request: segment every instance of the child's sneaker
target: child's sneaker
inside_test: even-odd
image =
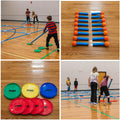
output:
[[[95,105],[98,103],[94,102],[94,106]]]
[[[107,103],[110,105],[113,103],[109,102]]]
[[[56,51],[59,52],[59,49]]]
[[[46,49],[49,50],[48,46]]]

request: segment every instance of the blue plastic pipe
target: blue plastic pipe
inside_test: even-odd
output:
[[[105,43],[103,42],[101,43],[93,43],[93,46],[105,46]]]
[[[101,32],[93,32],[92,35],[103,35],[105,33]]]
[[[89,35],[89,32],[78,32],[78,35]]]
[[[90,17],[86,16],[79,15],[79,18],[84,18],[88,19]]]
[[[78,27],[78,30],[81,31],[89,31],[89,28],[82,28]]]
[[[78,22],[87,22],[88,24],[88,20],[78,19]]]
[[[92,28],[92,31],[103,31],[103,28]]]
[[[79,14],[84,15],[88,15],[88,13],[84,12],[79,12]]]
[[[102,22],[102,19],[98,19],[96,20],[92,20],[92,22]]]
[[[95,23],[97,24],[92,24],[92,26],[102,26],[102,23]]]
[[[91,13],[91,15],[94,15],[101,14],[101,12],[95,12]]]
[[[96,37],[91,39],[94,41],[104,40],[104,37]]]
[[[100,14],[99,16],[91,16],[92,19],[101,18]]]
[[[90,43],[82,42],[77,42],[77,46],[88,46],[89,44]]]
[[[78,26],[88,26],[88,24],[80,23],[78,23]]]
[[[89,39],[90,38],[81,37],[77,37],[77,41],[78,40],[88,41]]]

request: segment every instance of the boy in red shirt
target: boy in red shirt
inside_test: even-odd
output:
[[[106,76],[105,76],[100,85],[100,94],[98,98],[98,103],[100,103],[101,94],[102,96],[104,91],[105,95],[106,97],[107,95],[108,100],[108,104],[111,104],[110,99],[110,98],[109,94],[110,96],[109,91],[107,86],[109,77],[111,80],[112,80],[110,76],[108,75]]]
[[[57,27],[55,23],[56,22],[50,21],[52,20],[52,16],[47,16],[47,19],[48,21],[43,31],[43,34],[45,32],[48,27],[48,30],[49,31],[46,41],[46,46],[48,51],[49,49],[49,42],[52,36],[53,37],[54,37],[55,42],[58,50],[57,50],[59,53],[59,43],[57,33]]]

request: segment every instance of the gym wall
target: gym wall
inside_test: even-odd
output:
[[[2,1],[1,4],[1,19],[4,20],[17,20],[22,21],[22,20],[26,21],[26,19],[25,12],[28,7],[30,11],[36,11],[34,12],[38,15],[39,21],[47,22],[45,21],[47,21],[46,18],[48,15],[52,15],[53,17],[53,21],[58,22],[59,22],[59,2],[57,1],[32,1],[32,5],[30,2],[31,1]]]
[[[119,89],[119,62],[117,61],[62,61],[61,66],[61,90],[67,90],[66,81],[67,77],[70,77],[71,85],[71,90],[74,90],[74,81],[76,77],[78,80],[78,90],[90,90],[90,88],[88,86],[88,78],[91,72],[93,67],[97,65],[98,71],[104,71],[108,74],[113,78],[113,81],[110,87],[110,89]]]

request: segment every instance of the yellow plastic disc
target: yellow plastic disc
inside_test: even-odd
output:
[[[28,83],[24,85],[23,84],[22,91],[22,95],[26,98],[34,98],[38,96],[39,94],[39,90],[38,86],[32,83]]]

